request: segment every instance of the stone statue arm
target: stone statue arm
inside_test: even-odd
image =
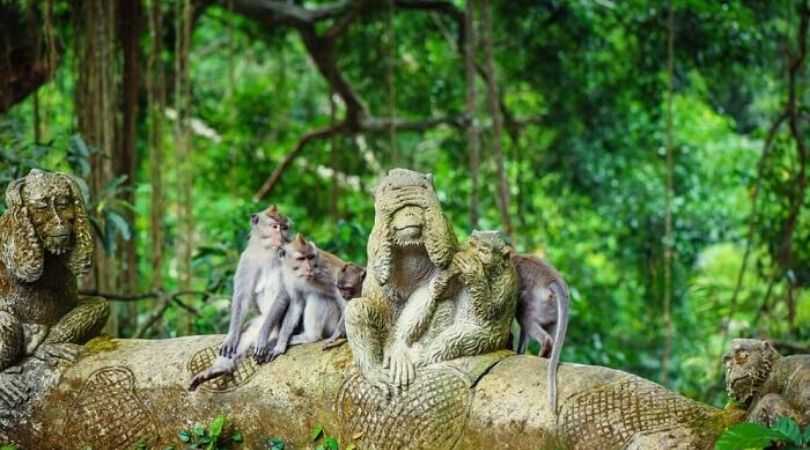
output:
[[[98,335],[101,331],[106,323],[110,313],[109,303],[105,300],[100,298],[89,298],[80,300],[79,304],[60,319],[58,323],[51,328],[44,342],[47,344],[60,344],[64,343],[81,344]]]
[[[352,344],[352,350],[354,362],[366,379],[382,388],[388,389],[388,380],[383,369],[383,352],[388,326],[392,321],[392,306],[379,295],[356,298],[347,304],[345,318],[347,337]]]

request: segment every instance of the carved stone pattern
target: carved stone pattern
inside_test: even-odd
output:
[[[709,419],[706,409],[699,404],[668,391],[662,387],[637,380],[632,380],[602,386],[593,390],[576,394],[565,402],[561,415],[561,430],[571,448],[580,449],[625,449],[635,435],[661,432],[692,424],[696,421]]]
[[[227,375],[205,382],[199,388],[207,392],[219,393],[231,391],[249,382],[253,377],[257,371],[257,366],[252,358],[247,357],[241,359],[237,364],[235,371],[231,374]],[[188,364],[188,369],[191,374],[197,374],[211,367],[218,356],[218,346],[212,346],[202,349],[194,354]]]
[[[146,408],[134,389],[135,376],[127,367],[107,367],[93,372],[84,383],[72,406],[73,414],[66,429],[65,436],[78,435],[80,439],[77,443],[88,445],[97,450],[131,448],[140,442],[148,443],[158,437],[157,423],[150,411]]]
[[[437,449],[448,450],[454,448],[466,425],[468,413],[472,402],[472,395],[467,379],[454,369],[443,367],[418,370],[415,382],[406,390],[394,392],[389,400],[382,391],[368,384],[359,373],[353,373],[345,382],[338,396],[338,414],[343,427],[343,442],[352,441],[365,450],[397,450],[405,448],[415,450]]]

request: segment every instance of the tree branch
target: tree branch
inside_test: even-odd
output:
[[[311,131],[302,136],[294,148],[287,154],[279,165],[275,169],[271,175],[259,190],[254,196],[254,201],[259,201],[270,193],[280,179],[286,169],[290,166],[293,161],[309,142],[316,140],[327,138],[341,132],[345,126],[342,122],[336,125]]]

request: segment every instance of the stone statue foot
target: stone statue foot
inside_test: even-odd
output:
[[[33,355],[37,349],[47,336],[49,329],[47,326],[38,324],[23,324],[23,330],[26,344],[25,355]]]
[[[13,410],[28,399],[29,391],[29,386],[21,375],[8,373],[7,370],[0,375],[0,416],[4,417],[11,415]]]
[[[404,352],[396,351],[386,357],[384,366],[389,372],[390,381],[398,388],[405,388],[411,384],[415,377],[415,366]]]
[[[61,343],[52,343],[44,342],[37,350],[34,355],[37,359],[40,359],[54,366],[58,364],[62,361],[72,363],[78,360],[82,350],[81,346],[75,344]]]

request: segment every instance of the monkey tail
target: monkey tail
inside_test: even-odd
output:
[[[557,324],[552,351],[549,362],[548,374],[549,402],[550,408],[556,417],[557,412],[557,375],[561,352],[564,342],[567,330],[569,311],[569,293],[567,287],[557,282],[553,282],[550,287],[557,299]]]

